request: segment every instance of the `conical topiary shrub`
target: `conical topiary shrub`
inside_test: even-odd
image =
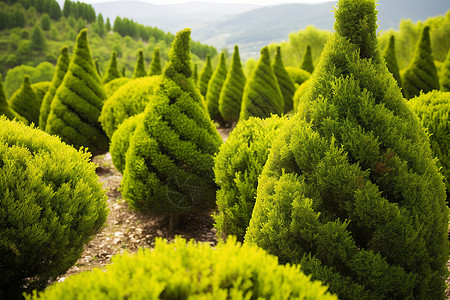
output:
[[[164,69],[161,84],[155,95],[147,105],[143,122],[139,123],[130,142],[130,146],[126,155],[126,165],[121,186],[123,198],[134,208],[152,213],[171,215],[171,228],[175,228],[178,214],[197,208],[214,206],[216,188],[213,171],[213,155],[217,152],[222,140],[210,118],[203,100],[191,77],[190,58],[190,29],[184,29],[175,36],[169,55],[169,60]]]
[[[268,157],[271,145],[273,141],[278,135],[279,128],[284,124],[287,119],[275,115],[269,118],[263,119],[253,117],[239,122],[230,134],[226,142],[221,147],[215,158],[214,170],[215,176],[215,180],[219,188],[216,201],[218,208],[218,212],[215,216],[215,226],[218,230],[218,234],[223,236],[230,235],[236,236],[239,241],[243,241],[244,236],[251,217],[256,197],[256,192],[259,176]]]
[[[445,60],[441,67],[439,74],[440,76],[441,90],[445,92],[450,92],[450,48],[445,59]]]
[[[300,68],[310,73],[313,73],[314,69],[313,61],[312,56],[311,46],[307,44],[306,49],[301,63]]]
[[[399,87],[402,87],[402,83],[401,79],[400,72],[396,56],[395,43],[395,37],[393,34],[390,38],[388,45],[386,45],[386,47],[383,52],[383,56],[386,62],[386,65],[389,71],[397,82]]]
[[[239,54],[239,50],[237,45],[235,45],[230,70],[227,75],[220,94],[219,103],[219,112],[222,117],[224,121],[230,124],[238,120],[240,112],[243,93],[244,88],[246,80],[242,67],[240,58]]]
[[[227,70],[225,54],[226,53],[222,52],[219,59],[219,62],[208,84],[207,92],[205,98],[207,106],[211,119],[218,122],[223,125],[224,121],[219,111],[219,100],[221,91],[224,83],[227,76]]]
[[[26,119],[30,123],[38,124],[39,120],[40,101],[39,100],[31,86],[30,77],[27,75],[25,75],[21,86],[11,97],[8,101],[9,106],[15,111]]]
[[[207,92],[208,84],[211,78],[213,71],[211,63],[211,59],[209,54],[207,54],[205,64],[201,72],[200,73],[198,81],[198,86],[200,93],[203,97],[205,97]]]
[[[293,96],[295,92],[295,86],[293,81],[290,77],[285,68],[282,59],[281,52],[281,48],[277,46],[277,50],[272,64],[273,70],[281,91],[283,97],[284,103],[284,113],[286,113],[293,110]]]
[[[311,77],[311,73],[302,69],[288,66],[289,67],[285,67],[286,71],[287,71],[290,77],[296,84],[300,85]]]
[[[50,110],[51,103],[55,95],[56,91],[62,82],[65,75],[68,69],[70,61],[68,50],[68,46],[63,46],[60,51],[60,55],[58,58],[54,74],[49,89],[46,94],[45,94],[40,107],[39,122],[39,126],[41,130],[46,131],[46,125],[48,117]]]
[[[2,78],[0,73],[0,116],[5,115],[8,119],[12,120],[16,119],[26,124],[30,123],[23,117],[13,110],[9,105],[6,99],[6,96],[4,92]]]
[[[445,299],[448,251],[448,209],[446,205],[444,183],[433,158],[427,134],[403,98],[396,82],[387,69],[380,52],[377,37],[375,0],[339,0],[336,12],[335,32],[326,45],[308,91],[301,99],[297,114],[284,125],[274,143],[258,183],[257,198],[245,241],[256,244],[279,257],[281,263],[299,263],[304,272],[325,283],[341,299]]]
[[[426,26],[423,29],[421,36],[416,46],[415,52],[410,64],[404,72],[402,78],[402,85],[404,94],[407,99],[410,99],[420,94],[420,92],[426,93],[432,90],[439,90],[440,87],[439,80],[432,53],[429,30],[430,32],[430,27]]]
[[[142,49],[138,51],[138,55],[132,78],[133,79],[141,77],[147,76],[144,63],[145,63],[143,54],[143,50]]]
[[[107,70],[102,80],[103,82],[103,84],[105,84],[113,80],[121,77],[121,75],[117,67],[117,55],[116,51],[113,51],[111,57],[109,65]]]
[[[160,75],[162,70],[160,54],[160,48],[158,47],[156,48],[155,48],[153,57],[151,62],[149,74],[151,76],[156,75]]]
[[[104,89],[108,100],[121,86],[122,86],[129,82],[132,79],[125,77],[122,77],[112,80],[104,85]]]
[[[283,97],[279,86],[271,65],[269,51],[267,47],[261,49],[261,56],[250,77],[247,79],[244,91],[239,119],[244,120],[252,116],[263,118],[269,117],[272,114],[282,115],[284,111]]]
[[[101,80],[96,70],[89,48],[87,37],[87,30],[83,28],[78,35],[72,58],[63,81],[57,90],[51,105],[46,127],[46,131],[51,134],[59,135],[63,141],[77,148],[86,146],[93,155],[101,154],[107,152],[109,145],[109,141],[98,121],[103,104],[106,97]]]

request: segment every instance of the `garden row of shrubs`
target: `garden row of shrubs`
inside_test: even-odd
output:
[[[142,250],[136,255],[118,256],[105,272],[99,270],[71,277],[41,293],[25,296],[29,299],[56,299],[86,296],[94,298],[185,299],[189,297],[227,299],[273,298],[278,299],[335,299],[320,282],[341,299],[417,298],[422,299],[443,299],[445,295],[448,252],[448,210],[445,190],[448,183],[449,91],[425,92],[408,101],[387,66],[377,39],[377,19],[374,0],[339,0],[335,14],[335,32],[328,42],[306,88],[297,87],[304,94],[294,102],[295,86],[278,50],[272,63],[267,48],[261,49],[261,59],[245,83],[236,46],[230,71],[226,72],[224,54],[203,91],[202,71],[196,84],[190,60],[190,29],[177,33],[167,62],[160,74],[148,76],[143,67],[143,59],[138,59],[133,79],[115,78],[103,85],[89,51],[86,29],[79,33],[72,58],[68,61],[67,50],[62,50],[53,81],[42,99],[49,109],[44,128],[37,117],[40,129],[25,126],[4,99],[0,102],[15,120],[0,119],[1,154],[0,251],[0,297],[15,298],[23,291],[40,290],[75,263],[85,244],[104,224],[107,213],[105,192],[101,188],[89,156],[110,151],[115,165],[123,174],[121,193],[132,208],[148,213],[169,216],[171,227],[176,227],[178,216],[184,212],[219,207],[214,219],[220,236],[234,235],[214,249],[177,238],[172,246],[159,239],[153,251]],[[224,144],[211,118],[224,126],[239,121]],[[426,43],[427,29],[419,44]],[[114,70],[114,53],[110,65]],[[226,120],[228,112],[235,117]]]

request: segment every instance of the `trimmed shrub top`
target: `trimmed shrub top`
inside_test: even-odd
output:
[[[160,48],[158,47],[156,48],[155,48],[153,57],[151,62],[149,74],[150,76],[155,75],[160,75],[162,71],[161,61],[160,56]]]
[[[3,83],[2,78],[0,73],[0,116],[4,115],[9,119],[11,120],[16,119],[26,124],[30,123],[23,117],[13,110],[9,105],[6,99],[6,96],[3,87]]]
[[[284,114],[292,110],[293,110],[293,96],[295,92],[295,86],[293,81],[290,77],[284,66],[282,59],[281,52],[281,47],[277,47],[277,49],[272,66],[283,97],[284,103]]]
[[[113,51],[111,57],[110,62],[108,66],[108,68],[102,80],[103,84],[105,84],[111,81],[112,80],[122,77],[118,69],[117,64],[117,55],[116,51]]]
[[[302,69],[288,66],[289,67],[285,67],[285,68],[288,73],[290,77],[296,84],[300,85],[311,77],[311,73]]]
[[[146,72],[144,63],[145,63],[143,54],[143,50],[139,50],[138,53],[136,64],[134,70],[134,72],[132,76],[132,79],[135,79],[141,77],[147,76],[147,72]]]
[[[173,243],[168,244],[160,238],[156,238],[154,250],[140,249],[137,254],[131,255],[126,252],[113,258],[113,264],[109,265],[105,271],[98,269],[69,277],[64,282],[56,284],[46,292],[27,296],[27,300],[36,299],[78,299],[83,298],[110,299],[259,299],[305,299],[337,300],[336,296],[327,293],[327,288],[317,281],[312,281],[300,271],[298,266],[280,266],[275,257],[269,255],[257,247],[238,244],[231,236],[227,243],[221,243],[214,250],[207,244],[196,243],[192,240],[187,243],[184,239],[177,237]]]
[[[42,104],[41,104],[45,95],[49,89],[51,84],[51,82],[49,81],[44,81],[36,83],[35,83],[31,85],[32,88],[35,93],[41,107]]]
[[[108,100],[115,92],[115,91],[123,85],[129,82],[132,79],[125,77],[119,77],[121,78],[117,78],[110,81],[104,85],[104,89]]]
[[[300,68],[310,73],[313,73],[314,69],[313,61],[312,56],[311,45],[307,45],[306,48],[306,50],[301,63]]]
[[[402,83],[401,79],[400,72],[396,56],[395,45],[395,37],[393,34],[390,38],[389,42],[385,49],[384,48],[383,56],[386,62],[386,65],[389,71],[393,76],[396,80],[400,88],[401,86],[402,88]]]
[[[200,73],[198,83],[198,87],[201,95],[204,97],[206,96],[208,87],[208,84],[211,78],[213,71],[211,63],[211,59],[209,54],[207,54],[206,61],[204,66]]]
[[[218,122],[221,124],[225,123],[219,111],[219,100],[221,91],[224,83],[227,76],[227,68],[226,63],[225,54],[226,53],[222,52],[219,59],[219,62],[216,68],[209,81],[206,95],[205,99],[207,106],[211,119]]]
[[[39,120],[39,113],[41,102],[32,88],[29,76],[25,75],[21,86],[11,97],[8,102],[10,107],[19,114],[25,118],[30,123],[38,124]]]

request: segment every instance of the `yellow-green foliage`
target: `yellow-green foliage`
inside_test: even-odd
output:
[[[208,87],[208,84],[211,78],[213,72],[210,55],[208,54],[206,58],[206,62],[203,68],[200,73],[198,83],[198,87],[201,94],[204,98],[206,96]]]
[[[121,75],[119,71],[118,72],[117,61],[117,55],[116,51],[113,51],[111,57],[110,62],[108,66],[107,70],[102,80],[103,82],[103,84],[105,84],[113,80],[121,77]]]
[[[246,80],[242,67],[237,44],[234,48],[230,71],[228,73],[221,91],[219,101],[219,110],[220,114],[224,120],[230,124],[238,120],[241,107],[243,92]]]
[[[293,96],[295,92],[295,86],[293,81],[286,70],[284,66],[281,54],[281,48],[277,46],[277,50],[272,64],[273,70],[281,91],[283,97],[284,103],[284,113],[290,112],[293,108]]]
[[[94,155],[105,153],[108,149],[109,145],[109,141],[102,128],[98,119],[106,96],[101,80],[96,70],[89,48],[87,37],[87,30],[83,29],[79,33],[68,70],[61,84],[58,88],[50,107],[50,112],[47,120],[46,131],[51,134],[59,135],[63,141],[77,148],[82,146],[89,148],[89,151]]]
[[[133,79],[141,77],[147,76],[147,74],[145,68],[145,63],[143,54],[143,50],[139,50],[138,53],[138,55],[132,78]]]
[[[297,108],[301,98],[306,93],[308,89],[311,84],[312,79],[310,78],[302,83],[296,90],[296,91],[293,97],[294,112],[297,112]]]
[[[403,74],[402,79],[402,85],[404,94],[407,99],[410,99],[421,94],[420,92],[426,93],[433,90],[439,90],[440,86],[439,79],[431,50],[429,27],[427,26],[423,29],[421,37],[417,44],[414,56],[410,64]]]
[[[208,244],[197,243],[192,240],[188,242],[178,236],[171,244],[159,238],[156,239],[154,249],[141,249],[134,255],[127,253],[113,257],[113,264],[109,265],[105,271],[97,269],[67,278],[64,282],[57,284],[47,291],[39,294],[27,295],[26,300],[79,299],[134,299],[138,300],[175,299],[213,299],[217,300],[236,299],[303,299],[337,300],[337,297],[327,292],[327,288],[317,281],[312,281],[300,271],[298,266],[279,266],[276,257],[269,255],[257,247],[245,245],[236,242],[231,236],[226,243],[221,243],[213,250]]]
[[[445,60],[440,69],[439,75],[440,75],[441,90],[446,92],[450,92],[450,50],[449,50]]]
[[[51,82],[49,81],[43,81],[31,85],[32,88],[40,104],[41,107],[42,103],[42,102],[45,95],[49,89]]]
[[[164,69],[160,86],[145,109],[143,121],[138,123],[126,155],[126,164],[121,187],[123,198],[134,208],[152,213],[176,215],[197,208],[214,206],[216,188],[213,171],[213,156],[218,150],[222,140],[210,118],[202,97],[197,89],[191,76],[192,72],[190,64],[190,29],[184,29],[176,34],[169,56],[169,60]]]
[[[115,93],[104,103],[99,120],[107,136],[111,138],[116,129],[124,120],[145,110],[146,105],[152,97],[155,91],[159,86],[161,82],[161,76],[146,76],[136,79],[132,79],[117,89]]]
[[[110,81],[104,85],[104,89],[108,100],[114,93],[118,89],[123,85],[129,82],[132,79],[125,77],[119,77],[121,78],[117,78]]]
[[[311,77],[311,73],[308,72],[302,69],[293,67],[286,67],[286,70],[291,78],[296,84],[300,85]]]
[[[252,116],[263,118],[269,117],[272,114],[282,115],[284,111],[284,101],[278,83],[271,65],[269,52],[267,47],[261,48],[261,56],[251,75],[246,82],[244,90],[239,120],[244,120]]]
[[[151,62],[149,74],[150,76],[155,75],[160,75],[162,70],[160,55],[160,48],[158,47],[156,47],[154,51],[154,54]]]
[[[61,142],[59,138],[14,121],[9,121],[1,116],[0,121],[0,251],[1,258],[0,269],[0,299],[20,299],[21,289],[43,288],[49,281],[66,272],[82,254],[84,245],[102,228],[107,216],[106,196],[95,172],[96,166],[90,162],[90,154],[83,151],[79,151]]]
[[[41,103],[39,99],[34,91],[31,86],[30,77],[25,75],[23,82],[21,86],[11,97],[8,101],[9,106],[15,111],[26,119],[30,123],[38,124],[39,120],[39,112]]]
[[[389,71],[393,76],[396,80],[400,88],[401,86],[402,88],[402,83],[401,79],[400,72],[396,56],[395,43],[395,37],[393,34],[383,52],[383,56],[386,62],[386,65]]]
[[[255,201],[258,178],[269,155],[270,148],[273,141],[278,135],[279,128],[284,124],[287,119],[275,115],[269,118],[263,119],[253,117],[239,122],[230,134],[226,141],[221,147],[215,158],[214,170],[215,176],[215,180],[220,189],[217,192],[217,200],[218,212],[215,216],[215,225],[219,235],[235,235],[239,241],[243,240],[248,225],[251,217]]]
[[[445,299],[448,252],[448,209],[445,202],[445,186],[433,157],[428,136],[415,114],[411,111],[403,97],[397,83],[388,71],[377,42],[377,21],[375,0],[339,0],[336,12],[335,32],[325,47],[308,90],[301,100],[297,113],[283,126],[274,142],[258,183],[257,198],[244,242],[256,244],[279,258],[281,263],[299,263],[303,271],[330,286],[330,290],[342,299]]]
[[[450,92],[434,91],[420,95],[410,100],[408,103],[412,109],[420,118],[424,127],[427,128],[430,138],[431,148],[434,156],[438,158],[437,166],[439,167],[447,187],[447,202],[450,202],[449,194],[450,196]]]
[[[49,112],[50,110],[51,103],[56,93],[56,91],[62,82],[65,74],[66,74],[70,60],[68,52],[68,48],[69,47],[65,46],[61,48],[59,57],[56,65],[55,72],[52,79],[51,84],[46,94],[45,94],[40,107],[39,124],[40,129],[45,131]]]
[[[219,100],[221,91],[224,83],[227,76],[227,68],[226,63],[225,54],[226,53],[222,52],[219,59],[219,62],[209,81],[206,95],[205,99],[207,106],[211,119],[218,122],[223,125],[224,121],[219,111]]]
[[[306,48],[303,58],[301,63],[300,68],[310,73],[312,73],[314,70],[313,60],[312,58],[311,45],[307,45]]]
[[[0,73],[0,116],[4,115],[9,119],[11,120],[16,119],[26,124],[30,123],[23,117],[17,113],[11,108],[10,107],[6,99],[6,98],[3,87],[3,83],[2,78]]]

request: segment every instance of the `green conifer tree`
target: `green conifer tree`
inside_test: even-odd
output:
[[[313,279],[322,279],[340,299],[445,299],[448,251],[448,210],[446,206],[444,184],[431,152],[428,135],[406,103],[396,82],[387,69],[378,46],[376,7],[375,0],[339,0],[335,16],[335,32],[326,45],[308,91],[302,98],[296,115],[287,122],[274,142],[258,183],[257,198],[245,239],[246,243],[254,243],[279,257],[281,263],[299,263],[305,273],[311,274]]]
[[[20,88],[13,94],[9,100],[9,106],[15,111],[22,116],[27,119],[29,123],[38,124],[39,120],[40,101],[39,100],[31,86],[30,76],[26,75],[24,79]]]
[[[314,66],[313,64],[311,47],[312,46],[308,45],[306,46],[306,50],[302,60],[300,68],[311,73],[314,71]]]
[[[31,37],[32,45],[32,49],[38,51],[42,52],[46,47],[46,40],[44,35],[40,27],[36,26],[33,29]]]
[[[243,92],[246,80],[242,67],[240,58],[239,53],[239,49],[237,45],[235,45],[233,54],[232,59],[230,71],[228,73],[222,89],[220,94],[219,103],[219,111],[223,119],[230,124],[238,120],[241,107]]]
[[[211,63],[211,59],[209,54],[207,54],[205,65],[200,73],[199,77],[198,86],[200,93],[203,97],[205,97],[207,92],[208,84],[211,78],[213,71]]]
[[[399,87],[402,87],[402,83],[401,79],[400,72],[396,56],[395,45],[395,37],[393,34],[390,38],[389,43],[384,50],[383,55],[384,58],[386,62],[386,65],[389,71],[397,81]]]
[[[41,130],[45,131],[48,116],[50,109],[51,103],[59,86],[62,82],[65,74],[67,72],[70,61],[68,50],[68,46],[63,46],[60,51],[60,55],[58,59],[53,77],[49,89],[46,94],[45,94],[40,107],[39,122],[39,126]]]
[[[197,208],[214,206],[216,189],[213,171],[213,157],[222,143],[222,139],[210,119],[204,102],[191,77],[192,73],[190,65],[190,29],[184,29],[176,34],[169,55],[169,60],[165,66],[160,87],[145,109],[143,121],[138,123],[130,144],[126,157],[125,169],[121,187],[124,198],[133,208],[157,214],[166,214],[171,216],[171,228],[175,228],[177,224],[177,216],[181,213]]]
[[[421,94],[420,92],[426,93],[432,90],[439,90],[440,86],[437,71],[435,66],[431,48],[430,35],[429,33],[430,29],[427,25],[423,29],[421,36],[416,46],[414,56],[406,70],[404,71],[402,81],[403,91],[406,98],[410,99]]]
[[[144,61],[143,50],[139,50],[138,52],[138,56],[132,77],[132,79],[147,76],[145,69]]]
[[[239,120],[244,120],[251,116],[263,118],[269,117],[272,114],[282,115],[284,111],[284,103],[280,88],[271,65],[268,47],[261,48],[261,56],[251,75],[247,80],[245,84]]]
[[[160,55],[160,48],[158,47],[156,48],[155,49],[154,54],[151,62],[149,75],[151,76],[154,75],[160,75],[162,70]]]
[[[293,110],[293,96],[296,89],[293,81],[286,70],[283,63],[281,53],[281,49],[278,45],[272,66],[273,70],[281,91],[283,97],[284,103],[284,113],[286,113]]]
[[[9,119],[11,120],[16,119],[28,125],[28,121],[23,117],[13,110],[9,105],[6,98],[3,87],[3,83],[2,78],[0,73],[0,116],[4,115]]]
[[[112,51],[114,52],[112,53],[110,63],[106,72],[103,78],[103,84],[105,84],[109,82],[114,79],[122,77],[121,76],[119,70],[118,72],[117,63],[117,55],[116,51]]]
[[[225,54],[226,53],[222,52],[219,59],[219,62],[209,81],[207,91],[205,98],[207,106],[211,119],[218,122],[223,125],[224,121],[219,111],[219,100],[221,91],[224,83],[227,76],[227,70]]]
[[[47,120],[46,131],[51,134],[59,135],[64,142],[77,148],[82,146],[87,147],[92,154],[96,155],[104,153],[108,150],[109,142],[98,120],[103,106],[103,102],[106,98],[105,92],[90,52],[87,37],[87,30],[83,29],[78,35],[74,49],[72,58],[65,76],[57,90],[54,98],[51,103],[49,116]]]
[[[441,90],[445,92],[450,92],[450,48],[445,59],[445,60],[441,67],[439,75],[440,75]]]

